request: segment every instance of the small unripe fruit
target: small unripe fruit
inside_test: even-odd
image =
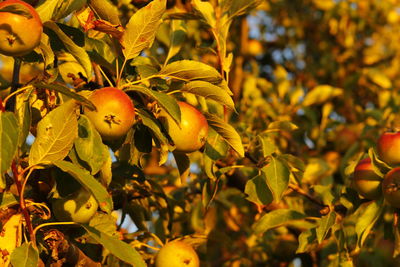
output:
[[[85,107],[84,109],[84,113],[90,120],[103,139],[109,141],[118,139],[124,136],[135,123],[135,112],[133,102],[127,94],[121,90],[111,87],[108,87],[97,90],[95,90],[89,99],[96,107],[98,111],[92,111]]]
[[[367,199],[374,200],[379,199],[382,194],[382,189],[381,187],[382,179],[379,175],[374,172],[373,166],[370,158],[365,158],[359,162],[355,168],[353,178],[353,185],[354,187],[360,195]]]
[[[167,128],[170,136],[174,142],[177,152],[191,153],[198,150],[203,147],[206,142],[207,137],[208,133],[208,124],[206,119],[202,113],[194,107],[184,102],[178,102],[181,112],[181,122],[179,126],[170,116],[166,114],[160,117],[166,118]]]
[[[392,166],[400,165],[400,132],[384,132],[380,137],[377,142],[377,152],[380,159],[389,165]]]
[[[172,241],[163,246],[157,254],[155,261],[155,267],[199,267],[200,265],[199,259],[197,254],[195,250],[188,244],[182,241]]]
[[[90,192],[83,188],[66,198],[54,199],[52,205],[52,210],[56,219],[60,221],[72,221],[78,223],[88,223],[93,216],[96,212],[98,208],[98,203]]]
[[[393,169],[386,174],[382,183],[382,188],[384,197],[387,202],[392,206],[396,208],[400,208],[400,167],[398,167]]]
[[[10,12],[4,11],[0,13],[0,53],[9,56],[22,56],[30,53],[33,49],[39,45],[43,29],[42,23],[40,17],[33,7],[23,1],[17,0],[7,0],[0,3],[0,9],[10,9]]]

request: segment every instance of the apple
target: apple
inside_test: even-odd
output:
[[[377,142],[377,152],[380,159],[386,163],[391,166],[395,166],[400,164],[400,132],[384,132],[379,138]]]
[[[199,267],[200,265],[198,256],[195,250],[190,245],[183,241],[172,241],[163,246],[157,254],[155,260],[155,266],[158,267]]]
[[[181,122],[179,126],[167,113],[160,116],[165,118],[167,130],[175,145],[175,150],[178,152],[190,153],[198,150],[205,145],[208,133],[208,124],[206,119],[201,112],[191,105],[184,102],[178,102],[181,112]]]
[[[59,221],[72,221],[78,223],[88,223],[93,216],[96,212],[98,208],[98,203],[91,193],[82,187],[81,189],[71,194],[65,198],[57,198],[52,201],[52,210],[56,219]]]
[[[84,113],[89,119],[100,134],[103,140],[111,141],[112,140],[116,140],[126,135],[135,122],[135,111],[133,103],[130,97],[126,93],[119,89],[111,87],[106,87],[94,91],[88,99],[95,105],[97,110],[93,111],[85,107],[84,109]]]
[[[353,176],[353,186],[357,191],[360,195],[367,199],[374,200],[379,199],[382,194],[382,189],[381,187],[382,179],[379,175],[374,172],[373,166],[370,158],[365,158],[358,163],[355,168]]]
[[[387,202],[388,203],[392,206],[396,208],[400,208],[400,167],[396,167],[387,173],[384,178],[382,184],[382,188],[384,197]]]
[[[30,53],[33,49],[39,45],[43,31],[43,28],[41,20],[38,14],[33,7],[24,1],[16,0],[7,0],[0,3],[0,22],[0,53],[9,56],[22,56]]]

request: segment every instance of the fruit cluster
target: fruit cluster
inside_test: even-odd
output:
[[[383,196],[388,204],[396,208],[400,208],[400,154],[398,150],[400,143],[400,132],[384,132],[379,138],[377,142],[377,152],[378,160],[380,160],[391,169],[383,175],[379,173],[382,172],[373,164],[370,158],[363,159],[355,166],[353,177],[353,186],[362,197],[372,200],[377,200]]]

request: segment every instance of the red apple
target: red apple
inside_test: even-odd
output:
[[[384,132],[380,137],[377,142],[377,152],[380,159],[389,165],[392,166],[400,165],[400,132]]]
[[[370,158],[365,158],[359,162],[355,168],[353,178],[353,186],[361,196],[365,197],[363,198],[374,200],[379,199],[382,194],[381,184],[382,180],[380,176],[375,173]]]

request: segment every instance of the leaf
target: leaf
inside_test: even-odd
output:
[[[237,132],[233,127],[218,117],[212,114],[206,113],[205,115],[209,124],[209,126],[213,128],[230,146],[233,149],[242,157],[244,157],[244,150],[240,135]]]
[[[90,166],[91,174],[95,174],[102,168],[108,157],[109,153],[107,146],[103,144],[100,134],[96,130],[89,120],[85,115],[81,115],[78,122],[78,138],[76,138],[74,143],[75,149],[79,158],[84,161]]]
[[[216,24],[216,21],[214,8],[210,2],[203,1],[199,0],[193,0],[193,7],[201,14],[203,18],[211,28],[215,28]]]
[[[171,29],[169,49],[165,62],[166,63],[174,56],[179,52],[186,39],[186,25],[183,21],[177,20],[172,20],[171,23]]]
[[[63,43],[65,47],[84,68],[86,73],[85,72],[86,77],[91,77],[92,75],[92,65],[89,56],[84,48],[80,47],[74,43],[74,41],[67,36],[59,27],[56,23],[49,21],[48,21],[44,23],[44,26],[52,30],[60,39]]]
[[[0,170],[1,172],[0,174],[3,178],[3,175],[10,167],[17,150],[19,133],[19,128],[18,121],[14,113],[10,112],[0,112],[0,131],[1,135],[0,144]],[[4,188],[5,184],[2,177],[0,180],[0,188]]]
[[[149,89],[147,87],[141,86],[128,86],[125,91],[135,91],[146,95],[157,101],[160,106],[178,123],[180,122],[181,115],[179,106],[178,105],[176,100],[172,97],[164,93]]]
[[[301,220],[305,218],[306,216],[302,213],[298,212],[294,210],[286,209],[277,209],[279,210],[274,210],[266,214],[262,217],[256,222],[254,223],[252,227],[255,233],[256,234],[260,234],[277,227],[282,226],[292,221],[297,220]]]
[[[182,184],[186,184],[186,180],[190,172],[190,160],[187,154],[174,151],[173,153],[178,169]]]
[[[343,94],[343,89],[330,86],[331,85],[319,85],[315,87],[312,90],[306,94],[303,103],[304,106],[309,106],[317,104],[321,104],[326,102],[330,100],[335,97],[339,96]]]
[[[264,174],[262,174],[255,177],[254,177],[246,182],[245,189],[245,193],[248,195],[246,199],[257,204],[262,205],[266,205],[271,203],[273,199],[273,196],[266,183],[266,178]]]
[[[322,242],[325,238],[331,228],[335,223],[336,217],[336,213],[334,212],[330,212],[330,213],[320,218],[319,225],[316,229],[317,240],[320,245]]]
[[[22,5],[17,2],[15,3],[11,3],[5,6],[4,6],[0,9],[0,13],[3,12],[10,13],[22,16],[28,19],[32,19],[33,18],[32,14],[27,6]]]
[[[382,199],[377,201],[371,201],[363,204],[359,207],[355,213],[359,215],[355,225],[355,229],[357,236],[358,241],[357,242],[358,247],[362,247],[369,233],[377,220],[380,216],[383,210]]]
[[[28,137],[31,125],[32,115],[29,99],[30,96],[33,91],[33,89],[21,94],[16,96],[16,114],[20,126],[18,146],[20,149],[26,142],[26,138]]]
[[[268,130],[266,130],[266,132],[285,131],[293,131],[298,129],[298,126],[293,123],[289,121],[275,121],[268,124]]]
[[[329,10],[333,8],[336,4],[334,0],[313,0],[313,2],[316,6],[318,8],[322,10]]]
[[[235,17],[243,15],[249,12],[253,9],[257,7],[263,1],[259,0],[225,0],[221,6],[228,10],[226,11],[229,15],[229,19],[233,19]]]
[[[131,246],[124,242],[116,238],[110,236],[100,231],[95,228],[88,225],[82,225],[91,237],[101,244],[104,248],[108,250],[114,255],[120,259],[136,267],[146,267],[146,265],[139,253]]]
[[[261,144],[261,148],[263,155],[263,157],[265,157],[269,156],[276,151],[276,147],[274,141],[268,136],[262,135],[258,135],[257,138],[260,144]]]
[[[41,19],[42,23],[44,23],[51,20],[57,8],[61,5],[64,0],[53,0],[51,1],[41,1],[41,3],[36,9],[36,10],[39,15]]]
[[[392,87],[392,83],[391,81],[386,74],[376,69],[372,69],[367,72],[367,77],[374,83],[384,89],[389,89]]]
[[[138,56],[141,51],[146,48],[151,46],[154,40],[156,32],[158,28],[161,23],[161,19],[166,9],[166,0],[154,0],[148,4],[144,7],[138,10],[130,19],[127,25],[121,41],[123,48],[123,53],[125,57],[125,60],[128,60]]]
[[[224,105],[233,110],[235,109],[234,103],[232,98],[226,91],[215,85],[205,81],[193,81],[186,83],[180,90],[180,91],[193,94],[214,100],[215,101]]]
[[[9,192],[5,191],[2,193],[0,193],[0,209],[1,209],[15,205],[19,203],[19,201],[16,196]]]
[[[113,209],[113,203],[111,197],[103,185],[102,185],[86,170],[72,163],[65,161],[59,160],[52,163],[63,171],[71,175],[83,186],[89,191],[90,191],[98,202],[101,209],[109,214]]]
[[[117,7],[109,0],[89,0],[89,4],[91,8],[93,8],[95,12],[100,18],[109,22],[115,25],[121,25],[121,23],[119,17],[119,12]]]
[[[219,72],[214,68],[204,63],[196,61],[190,60],[181,60],[179,61],[175,61],[165,66],[160,70],[159,75],[175,79],[182,80],[187,82],[197,80],[201,80],[206,81],[215,85],[219,85],[223,80]]]
[[[39,253],[37,249],[35,248],[31,242],[26,242],[21,245],[14,250],[11,255],[11,263],[13,266],[24,267],[37,267],[38,265],[39,257]]]
[[[296,254],[308,252],[312,250],[312,244],[316,239],[317,238],[316,234],[316,230],[317,229],[313,228],[305,231],[300,234],[298,239],[299,241],[299,245],[296,251]]]
[[[96,108],[92,102],[83,96],[79,94],[72,91],[72,90],[65,86],[58,84],[48,84],[40,83],[36,83],[32,85],[37,88],[47,89],[56,91],[62,94],[72,98],[80,102],[91,110],[95,110]]]
[[[264,167],[260,170],[266,175],[266,181],[269,187],[273,194],[275,201],[279,201],[281,198],[284,192],[288,187],[289,179],[290,174],[288,166],[283,161],[279,159],[274,157],[270,157],[270,161],[267,166]]]
[[[66,17],[75,11],[80,10],[85,4],[86,6],[86,0],[64,0],[61,4],[56,10],[56,11],[53,15],[53,20],[56,21]]]
[[[36,139],[32,145],[29,157],[29,162],[30,166],[42,163],[50,163],[54,161],[64,159],[68,154],[74,143],[75,138],[78,136],[78,125],[76,113],[76,101],[71,100],[66,102],[49,113],[38,123]]]
[[[168,144],[169,142],[168,140],[163,133],[161,124],[160,123],[151,113],[145,110],[139,109],[138,108],[137,112],[142,121],[143,125],[144,125],[150,129],[158,140],[162,143],[164,144]]]

